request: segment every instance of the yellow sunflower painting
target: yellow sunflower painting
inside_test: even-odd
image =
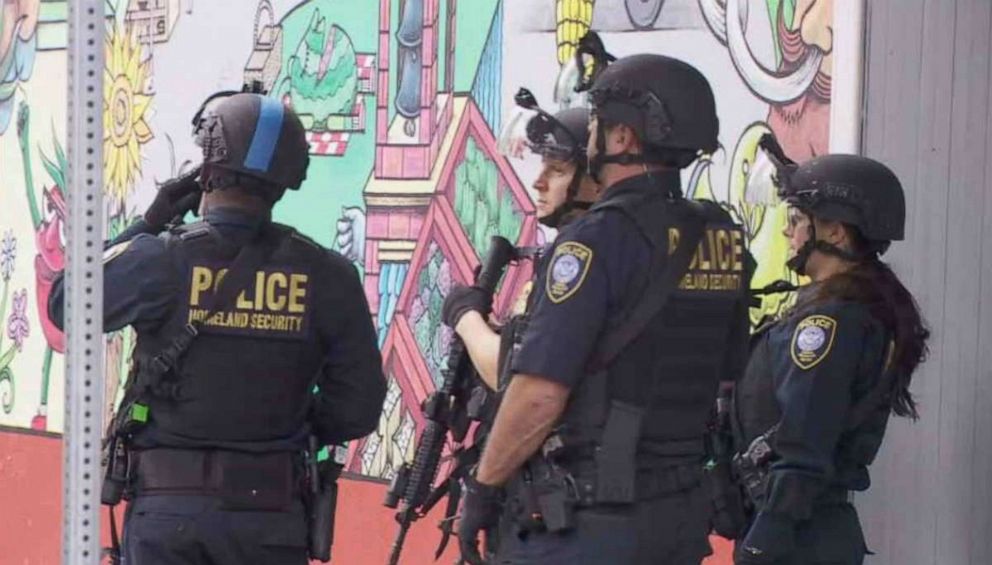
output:
[[[150,74],[149,61],[142,61],[141,46],[132,33],[114,25],[105,42],[104,102],[103,138],[105,187],[106,193],[121,203],[130,192],[141,173],[140,146],[152,139],[153,135],[147,121],[148,111],[152,97],[147,91]]]

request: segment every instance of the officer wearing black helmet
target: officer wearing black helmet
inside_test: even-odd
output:
[[[541,168],[532,186],[536,194],[537,219],[541,224],[552,228],[561,229],[586,211],[598,197],[599,187],[588,173],[585,154],[588,138],[589,110],[584,108],[566,109],[552,115],[540,109],[529,90],[521,89],[517,96],[519,111],[510,119],[499,140],[500,150],[510,156],[519,157],[525,150],[541,158]],[[497,390],[506,387],[505,377],[501,383],[498,375],[508,376],[509,359],[526,322],[523,311],[513,312],[513,316],[499,334],[493,330],[485,318],[492,306],[487,293],[473,286],[455,286],[446,297],[442,311],[442,319],[460,335],[478,372],[490,389]],[[537,265],[534,272],[539,272],[543,250],[538,250],[534,259]]]
[[[458,530],[464,558],[479,563],[477,538],[503,515],[495,563],[642,563],[697,564],[709,553],[709,498],[702,481],[703,438],[719,379],[738,370],[747,336],[746,295],[749,262],[742,231],[717,204],[691,204],[682,197],[678,173],[700,153],[717,147],[717,123],[712,93],[703,75],[684,62],[658,55],[635,55],[612,62],[602,49],[591,53],[596,66],[576,76],[593,78],[588,94],[594,109],[588,151],[591,172],[604,188],[602,199],[560,233],[538,282],[529,323],[512,367],[512,374],[478,470],[466,483],[467,494]],[[596,39],[587,37],[577,55],[584,64]]]
[[[302,452],[312,434],[320,445],[333,445],[366,435],[376,426],[386,391],[375,334],[358,274],[351,263],[288,227],[271,221],[271,209],[287,189],[297,190],[306,176],[308,153],[303,127],[296,115],[277,100],[253,93],[224,93],[209,100],[194,119],[195,135],[204,155],[203,169],[164,185],[142,219],[105,251],[104,327],[110,332],[131,324],[137,333],[133,367],[110,441],[124,440],[124,447],[112,451],[107,480],[124,457],[122,487],[129,500],[124,529],[123,562],[141,564],[304,564],[308,562],[306,514],[302,499],[304,463]],[[62,326],[64,282],[59,278],[48,306],[53,320]],[[167,229],[167,224],[199,206],[203,221]]]
[[[794,253],[788,264],[792,269],[811,278],[791,312],[755,332],[748,366],[736,387],[732,415],[739,454],[734,462],[754,512],[749,527],[737,545],[736,564],[759,565],[862,564],[867,546],[849,493],[869,488],[868,468],[879,450],[890,413],[917,418],[916,405],[909,391],[910,377],[925,355],[928,332],[914,299],[880,257],[893,241],[903,240],[905,209],[903,191],[896,176],[880,162],[854,155],[825,155],[797,166],[788,159],[770,136],[761,142],[776,166],[780,194],[790,207],[786,234]]]

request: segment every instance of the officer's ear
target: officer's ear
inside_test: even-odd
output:
[[[633,128],[623,123],[619,123],[607,128],[606,133],[607,141],[606,145],[608,154],[620,154],[625,153],[636,154],[641,153],[641,145]]]
[[[824,220],[816,219],[816,232],[817,238],[825,242],[841,249],[850,250],[852,244],[851,235],[848,231],[847,226],[841,222],[832,220]]]
[[[618,137],[617,142],[624,152],[636,154],[641,152],[641,145],[634,130],[626,124],[620,124],[617,129],[617,133]]]

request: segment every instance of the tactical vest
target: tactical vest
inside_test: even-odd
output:
[[[639,467],[670,464],[698,459],[704,455],[703,439],[708,418],[714,405],[719,380],[726,377],[723,365],[732,327],[746,312],[742,306],[749,282],[749,261],[744,234],[727,213],[714,203],[706,203],[702,207],[706,221],[704,233],[686,273],[662,309],[608,366],[597,368],[594,354],[590,371],[575,389],[563,418],[560,435],[568,448],[600,445],[612,402],[617,399],[641,405],[645,411],[641,423],[636,457]],[[652,247],[654,257],[664,257],[674,252],[680,231],[681,214],[685,213],[686,202],[668,198],[662,190],[621,193],[597,204],[590,213],[623,213]],[[633,296],[622,306],[630,311],[638,304],[640,296]]]
[[[203,321],[200,332],[174,372],[165,377],[174,381],[173,394],[153,394],[149,400],[149,424],[134,438],[137,447],[164,445],[183,447],[195,446],[238,447],[250,450],[300,437],[304,430],[312,392],[326,349],[319,341],[313,313],[322,282],[314,279],[314,268],[327,259],[324,249],[285,226],[271,224],[272,237],[279,238],[273,250],[235,302]],[[141,382],[143,367],[172,342],[188,323],[207,314],[201,307],[205,296],[215,291],[240,248],[205,222],[182,227],[164,236],[171,260],[181,274],[183,283],[168,317],[155,328],[138,327],[134,357],[137,382]]]
[[[785,317],[758,330],[752,338],[751,354],[745,371],[735,388],[732,417],[736,448],[740,452],[746,451],[751,442],[776,427],[781,418],[781,410],[777,398],[774,365],[776,356],[789,351],[795,326],[809,311],[801,306]],[[874,461],[881,446],[890,413],[889,403],[881,403],[863,421],[855,422],[848,421],[835,449],[833,486],[839,486],[851,490],[866,490],[870,483],[867,467]],[[858,365],[858,373],[852,386],[852,408],[863,401],[872,401],[868,397],[881,382],[883,367],[877,351],[870,351],[866,348]],[[774,450],[774,432],[770,447]],[[878,331],[886,331],[878,324]]]

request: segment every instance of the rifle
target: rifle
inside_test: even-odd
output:
[[[427,398],[421,408],[427,424],[418,441],[412,465],[405,462],[397,472],[388,491],[384,505],[390,508],[400,508],[395,517],[400,527],[393,545],[389,561],[390,565],[397,565],[407,532],[413,522],[426,515],[449,490],[456,505],[458,492],[458,476],[449,476],[440,487],[432,489],[448,434],[456,444],[464,440],[471,422],[468,409],[475,383],[475,370],[460,338],[456,335],[452,341],[441,387]],[[499,236],[492,236],[490,247],[475,282],[476,286],[493,295],[506,266],[519,256],[517,251],[509,241]],[[454,456],[460,460],[477,455],[478,448],[474,444],[471,448],[458,450]],[[444,536],[435,558],[443,552],[450,535],[450,525],[442,525]]]

